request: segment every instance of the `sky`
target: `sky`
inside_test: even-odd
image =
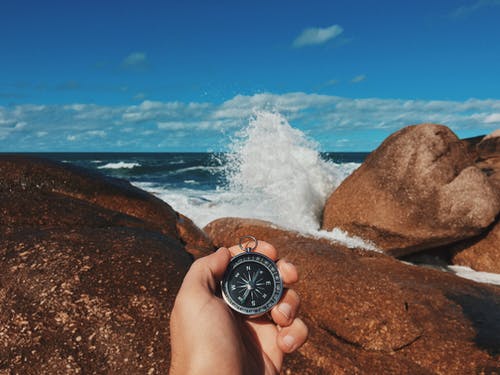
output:
[[[194,151],[224,151],[233,135],[248,124],[250,118],[259,110],[278,111],[294,126],[318,142],[322,151],[372,151],[390,134],[407,125],[428,122],[447,124],[460,138],[487,134],[500,127],[500,0],[428,1],[291,0],[215,1],[128,1],[48,1],[1,0],[0,8],[0,152],[86,151],[163,152]]]

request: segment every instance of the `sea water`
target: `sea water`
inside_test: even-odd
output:
[[[155,195],[169,204],[177,211],[189,217],[201,228],[217,218],[228,217],[255,218],[270,221],[282,227],[300,232],[305,235],[325,238],[352,248],[360,248],[377,251],[374,245],[337,228],[331,231],[320,231],[322,210],[326,200],[336,187],[362,163],[368,153],[320,153],[318,144],[301,131],[292,127],[281,114],[274,112],[257,112],[245,127],[229,141],[228,151],[221,153],[44,153],[43,156],[97,170],[109,176],[126,179],[134,185]],[[470,279],[500,285],[500,275],[475,272],[469,268],[452,266],[445,270]]]

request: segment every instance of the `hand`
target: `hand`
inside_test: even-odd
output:
[[[284,354],[293,352],[306,341],[308,333],[306,325],[296,317],[299,305],[299,297],[294,290],[286,288],[280,301],[271,311],[271,319],[267,316],[256,318],[245,317],[231,310],[220,296],[219,285],[231,258],[242,251],[237,245],[229,249],[221,248],[215,253],[195,261],[186,275],[178,294],[171,314],[170,325],[172,357],[170,371],[170,375],[183,374],[253,374],[275,374],[281,371]],[[298,274],[295,266],[281,259],[277,265],[286,287],[298,281]],[[262,253],[276,261],[278,254],[274,246],[260,240],[255,251]]]

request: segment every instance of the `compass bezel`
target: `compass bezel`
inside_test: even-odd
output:
[[[259,316],[271,310],[279,301],[283,293],[283,282],[278,269],[274,261],[268,257],[260,253],[254,252],[244,252],[232,258],[226,270],[221,283],[222,296],[226,303],[234,310],[244,315],[251,316]],[[274,282],[273,290],[270,297],[261,305],[253,307],[244,306],[233,298],[229,290],[231,282],[230,278],[235,268],[245,263],[252,263],[257,264],[264,268],[269,274]]]

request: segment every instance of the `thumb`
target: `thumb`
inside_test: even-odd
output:
[[[207,288],[213,293],[215,292],[217,283],[221,280],[230,261],[231,257],[230,251],[227,248],[223,247],[217,250],[216,252],[202,258],[200,258],[193,263],[184,280],[183,284],[187,284],[193,287],[197,286]]]

